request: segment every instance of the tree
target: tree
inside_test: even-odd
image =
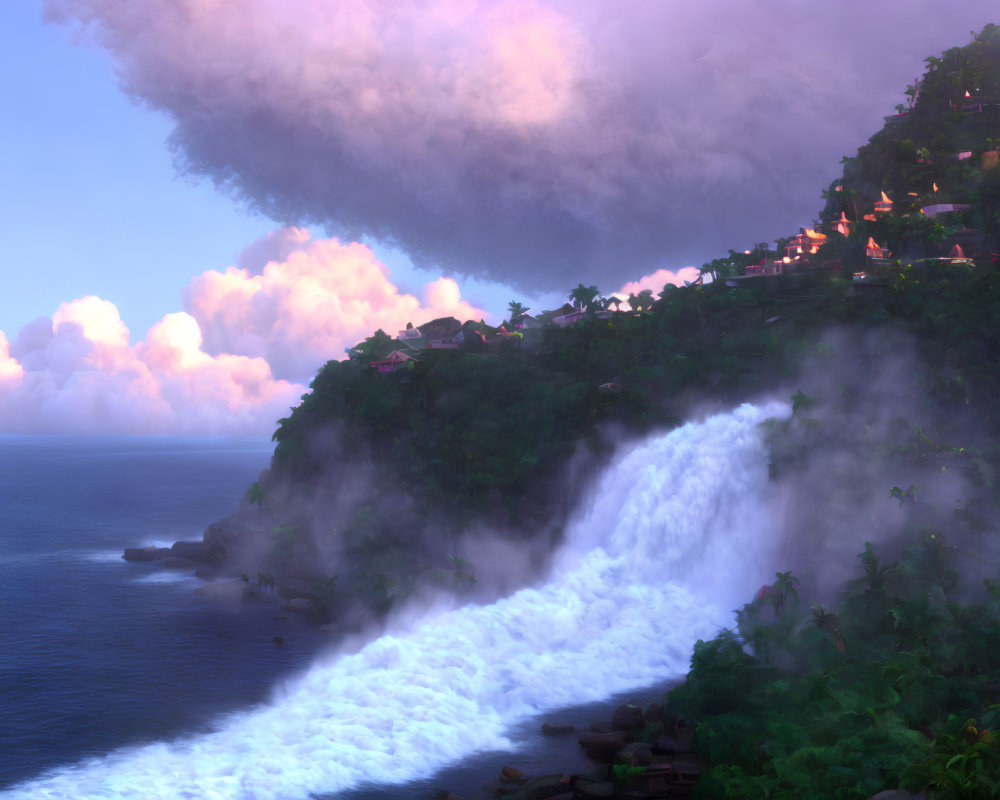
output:
[[[634,293],[630,294],[628,300],[630,307],[635,311],[647,311],[653,306],[653,297],[652,290],[647,289],[642,291],[637,295]]]
[[[585,287],[581,282],[577,287],[570,292],[568,296],[577,308],[581,309],[591,304],[596,296],[600,293],[596,286]]]
[[[524,307],[521,303],[512,300],[508,304],[509,317],[511,325],[516,327],[521,318],[531,309]]]

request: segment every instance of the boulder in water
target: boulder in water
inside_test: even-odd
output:
[[[613,761],[618,753],[629,741],[629,735],[623,731],[614,731],[606,733],[600,733],[589,731],[580,734],[579,742],[590,758],[601,761]]]
[[[643,720],[646,725],[654,725],[664,721],[663,705],[659,703],[651,703],[646,709],[643,715]]]
[[[158,561],[167,556],[170,552],[170,548],[162,548],[153,546],[138,548],[125,548],[123,554],[122,558],[127,561],[140,562],[149,562]]]
[[[615,788],[613,783],[584,776],[576,776],[572,782],[573,797],[585,800],[602,800],[605,798],[613,798],[615,794]]]
[[[199,562],[208,561],[204,542],[178,541],[173,544],[169,551],[171,556],[186,559],[190,561]]]
[[[632,730],[644,727],[643,711],[639,706],[631,702],[628,702],[618,707],[615,711],[612,718],[611,723],[614,730]]]

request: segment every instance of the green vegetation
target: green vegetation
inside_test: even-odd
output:
[[[939,798],[987,797],[1000,782],[1000,752],[990,733],[976,730],[976,718],[992,727],[1000,718],[1000,604],[995,593],[964,603],[959,600],[967,590],[949,567],[955,552],[943,544],[943,535],[914,531],[900,561],[883,566],[868,542],[859,557],[864,574],[842,587],[834,613],[815,605],[809,613],[792,603],[763,612],[773,594],[746,604],[738,614],[738,629],[724,631],[711,642],[697,642],[687,683],[667,694],[667,711],[697,722],[694,745],[709,767],[697,788],[695,798],[865,798],[898,785],[915,792],[931,784]]]

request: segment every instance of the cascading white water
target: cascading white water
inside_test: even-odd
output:
[[[473,750],[511,747],[505,733],[515,721],[547,709],[598,700],[610,694],[674,678],[686,672],[693,643],[732,623],[733,611],[781,566],[773,561],[777,535],[767,519],[767,458],[756,424],[769,416],[785,416],[788,408],[774,405],[762,408],[747,406],[676,430],[635,448],[603,477],[588,515],[571,526],[548,583],[538,589],[525,589],[488,606],[470,606],[426,618],[406,632],[383,636],[354,653],[319,660],[306,674],[284,687],[269,706],[222,719],[214,732],[172,742],[129,748],[52,772],[0,794],[4,798],[306,798],[310,792],[334,792],[363,782],[398,783],[429,774]]]

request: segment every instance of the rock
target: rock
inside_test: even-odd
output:
[[[637,766],[645,766],[650,764],[653,758],[652,745],[642,742],[634,742],[622,748],[618,755],[620,759],[626,763],[633,763]]]
[[[542,726],[542,733],[546,735],[563,735],[575,732],[575,728],[572,724],[550,723],[544,723]]]
[[[122,558],[127,561],[140,562],[147,562],[158,561],[167,556],[170,552],[170,548],[161,548],[154,546],[139,548],[125,548],[123,554]]]
[[[553,774],[532,779],[515,791],[502,794],[500,800],[549,800],[567,792],[568,786],[568,779],[562,774]]]
[[[614,730],[632,730],[644,727],[643,710],[638,706],[631,702],[627,702],[616,709],[612,718],[611,723]]]
[[[628,733],[622,731],[615,731],[607,733],[587,732],[580,733],[579,742],[584,749],[588,756],[596,760],[607,761],[613,761],[618,753],[629,741]]]
[[[609,733],[615,730],[611,722],[602,722],[598,723],[594,723],[589,726],[588,730],[598,733]]]
[[[194,563],[187,559],[175,557],[166,557],[161,563],[163,567],[170,569],[186,569],[194,567]]]
[[[923,795],[915,795],[902,790],[885,790],[869,798],[869,800],[918,800]]]
[[[203,542],[178,541],[173,544],[169,551],[171,556],[199,562],[207,561],[206,549]]]
[[[613,783],[583,776],[576,776],[572,781],[573,797],[585,800],[601,800],[605,798],[613,798],[615,794],[615,788]]]
[[[663,722],[664,717],[663,706],[659,703],[651,703],[646,709],[643,715],[643,720],[646,725],[654,725]]]
[[[520,780],[522,778],[524,773],[522,771],[510,766],[503,766],[501,769],[500,780],[503,782],[508,782]]]
[[[464,800],[464,798],[449,791],[438,791],[435,796],[441,800]]]

